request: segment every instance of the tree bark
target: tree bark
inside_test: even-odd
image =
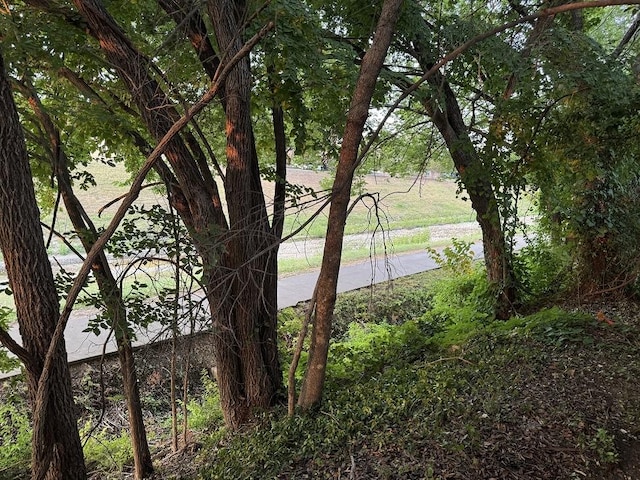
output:
[[[371,46],[363,58],[348,114],[333,188],[322,264],[316,288],[315,315],[307,368],[301,389],[298,406],[306,410],[320,402],[324,385],[333,314],[336,298],[337,283],[341,259],[343,238],[354,173],[358,163],[358,151],[375,86],[391,41],[402,2],[402,0],[385,0],[382,9]]]
[[[225,242],[226,250],[222,260],[228,272],[234,272],[231,278],[221,269],[211,273],[209,303],[223,308],[214,314],[214,342],[220,394],[227,425],[238,427],[247,421],[252,409],[269,407],[282,398],[282,375],[277,348],[276,326],[277,312],[277,266],[276,251],[270,248],[280,239],[271,233],[263,194],[251,118],[251,76],[249,59],[245,58],[237,64],[226,80],[221,101],[225,108],[227,144],[226,148],[227,166],[225,184],[230,228]],[[219,51],[227,57],[233,56],[242,46],[243,28],[241,23],[247,7],[243,1],[213,0],[207,3]]]
[[[43,407],[35,400],[45,358],[58,320],[59,306],[51,268],[44,244],[31,174],[24,139],[4,68],[4,61],[0,57],[0,126],[0,242],[11,287],[13,292],[20,332],[25,350],[30,355],[30,361],[26,363],[27,379],[33,412]],[[86,470],[76,421],[75,410],[64,342],[60,342],[56,352],[49,384],[47,410],[44,415],[34,415],[32,455],[31,465],[33,479],[60,480],[86,479]]]
[[[438,70],[426,80],[437,93],[428,98],[422,98],[422,103],[427,113],[440,133],[446,144],[462,183],[466,190],[476,215],[476,219],[482,231],[484,258],[488,281],[495,290],[497,302],[495,312],[497,318],[506,319],[512,315],[515,298],[515,279],[503,230],[497,201],[492,183],[490,170],[482,161],[471,139],[455,94],[445,77]],[[429,56],[429,49],[423,38],[417,36],[413,41],[415,55],[422,69],[429,72],[433,66],[432,60]],[[507,90],[514,88],[515,80],[510,78]]]
[[[205,280],[213,320],[215,352],[222,407],[227,425],[235,429],[248,420],[253,409],[271,406],[281,396],[282,378],[276,343],[277,293],[277,264],[272,247],[278,240],[270,230],[264,197],[262,192],[250,114],[251,79],[248,60],[240,62],[230,73],[224,85],[225,97],[221,100],[225,108],[227,121],[227,168],[225,182],[229,219],[227,223],[218,191],[209,171],[191,154],[197,142],[185,140],[189,132],[175,136],[168,146],[165,155],[173,170],[177,183],[170,184],[172,203],[184,221],[203,260]],[[177,110],[151,74],[151,61],[139,53],[99,0],[74,0],[92,35],[98,40],[106,58],[116,69],[138,107],[145,125],[158,142],[179,117]],[[224,60],[231,58],[242,48],[241,31],[234,14],[243,5],[212,2],[208,9],[219,12],[212,18],[219,48],[226,53]]]
[[[142,479],[153,473],[153,465],[147,440],[141,401],[138,386],[132,345],[126,318],[126,311],[122,298],[122,292],[110,268],[105,253],[101,252],[92,265],[92,270],[114,331],[123,378],[123,384],[128,413],[134,462],[134,474],[136,480]],[[52,170],[55,176],[62,199],[74,229],[86,252],[90,251],[98,234],[96,229],[74,192],[69,171],[69,163],[60,138],[60,132],[42,105],[33,86],[24,81],[24,92],[48,139]]]

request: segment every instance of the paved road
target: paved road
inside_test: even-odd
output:
[[[338,282],[338,292],[350,291],[389,280],[437,268],[437,263],[424,251],[415,253],[392,255],[385,259],[379,258],[342,266]],[[68,359],[72,362],[101,356],[103,352],[110,353],[117,351],[114,339],[110,338],[108,332],[102,332],[99,336],[82,331],[87,328],[88,320],[95,314],[95,310],[82,309],[73,311],[65,332]],[[282,309],[311,299],[319,271],[307,273],[289,276],[280,279],[278,283],[278,308]],[[153,324],[145,331],[139,332],[135,345],[138,346],[165,339],[162,332],[163,328],[160,324]],[[472,246],[477,258],[482,258],[482,248],[479,243]],[[20,339],[17,327],[15,324],[10,330],[10,334],[16,339]],[[7,374],[0,373],[0,379],[13,375],[17,372],[11,372]]]

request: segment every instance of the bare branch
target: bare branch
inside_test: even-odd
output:
[[[35,366],[35,361],[32,355],[25,349],[16,342],[6,330],[0,328],[0,343],[5,346],[8,350],[21,360],[27,369],[32,371]]]
[[[640,11],[636,16],[629,28],[614,51],[611,54],[611,59],[616,59],[619,57],[626,46],[632,39],[637,33],[640,28]]]

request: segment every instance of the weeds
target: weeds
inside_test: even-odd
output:
[[[356,476],[363,478],[508,478],[512,472],[525,472],[533,478],[570,478],[576,469],[598,479],[621,458],[612,431],[637,431],[627,407],[639,401],[633,386],[622,391],[619,380],[638,370],[634,329],[617,336],[618,324],[610,325],[583,314],[552,308],[506,321],[496,321],[488,314],[490,301],[482,271],[473,268],[469,274],[451,277],[439,273],[423,274],[416,283],[397,284],[392,291],[362,291],[340,297],[323,402],[315,411],[287,418],[284,408],[258,413],[255,423],[232,435],[223,428],[216,385],[203,373],[204,395],[189,403],[190,424],[203,448],[199,462],[205,463],[197,479],[305,478],[312,471],[319,479]],[[87,445],[85,450],[89,464],[106,472],[128,465],[130,454],[122,432],[114,436],[105,431]],[[281,352],[285,360],[301,321],[295,308],[280,312]],[[574,452],[570,455],[553,454],[561,449]],[[424,279],[438,277],[435,283]]]
[[[27,409],[24,400],[14,397],[7,399],[0,407],[0,478],[11,478],[15,475],[26,470],[30,464],[31,446],[31,427],[30,422],[26,414]]]

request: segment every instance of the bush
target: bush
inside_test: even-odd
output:
[[[516,253],[513,264],[519,290],[518,297],[523,304],[535,304],[553,297],[571,287],[574,281],[573,274],[573,258],[568,246],[560,244],[552,244],[547,237],[540,235],[533,240],[526,246]]]
[[[94,469],[104,472],[122,472],[124,465],[133,465],[133,455],[131,441],[129,432],[123,429],[116,437],[105,428],[98,432],[94,432],[91,437],[87,439],[84,448],[85,459],[86,463]],[[88,423],[85,427],[85,434],[92,427]]]
[[[379,324],[398,325],[413,319],[419,318],[430,308],[432,295],[429,285],[419,284],[403,284],[403,286],[386,288],[383,292],[379,286],[372,290],[367,289],[361,291],[345,293],[339,296],[335,306],[334,312],[332,338],[339,340],[349,333],[352,323],[363,325],[375,323]]]
[[[428,338],[418,322],[412,320],[396,326],[384,323],[380,324],[371,323],[363,325],[356,323],[351,324],[348,332],[343,341],[333,343],[330,347],[328,370],[329,380],[347,380],[351,382],[359,378],[366,378],[377,372],[381,372],[388,366],[415,360],[420,354]]]
[[[205,391],[198,401],[192,399],[188,404],[188,409],[189,415],[188,419],[190,428],[197,429],[204,429],[209,428],[215,425],[219,425],[223,423],[223,417],[220,405],[220,400],[217,385],[213,380],[207,371],[203,371],[201,377],[203,386]]]
[[[484,268],[476,268],[468,274],[457,275],[444,278],[433,287],[432,308],[424,314],[423,320],[435,325],[455,323],[472,323],[492,318],[495,304],[495,298],[486,279],[486,274]]]
[[[26,415],[27,407],[25,402],[16,398],[9,398],[7,402],[0,406],[0,478],[12,478],[19,473],[29,468],[31,452],[31,428],[28,416]]]

